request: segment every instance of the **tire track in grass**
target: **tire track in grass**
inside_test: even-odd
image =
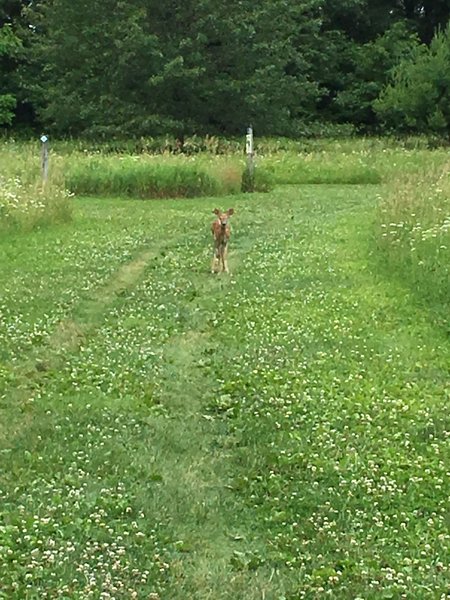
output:
[[[34,402],[29,398],[32,391],[45,385],[45,380],[49,373],[60,368],[68,353],[76,351],[101,322],[106,311],[115,301],[117,297],[136,285],[149,263],[157,254],[158,249],[146,250],[142,251],[131,261],[122,265],[117,271],[110,276],[106,283],[97,289],[91,297],[82,302],[76,307],[74,315],[61,321],[49,338],[46,344],[23,358],[22,362],[14,365],[14,374],[11,379],[11,384],[4,392],[5,403],[0,408],[6,408],[9,417],[16,415],[13,419],[2,419],[3,423],[0,427],[0,440],[4,437],[7,430],[9,436],[16,428],[21,430],[32,417],[31,411],[25,411],[26,404]],[[17,411],[21,417],[19,423],[17,417]]]
[[[210,327],[195,327],[195,323],[189,321],[184,331],[171,337],[163,347],[164,387],[159,401],[166,411],[166,416],[152,417],[151,422],[155,437],[149,458],[158,464],[161,481],[149,511],[157,521],[159,515],[165,515],[167,520],[173,524],[176,552],[171,561],[171,577],[166,590],[169,598],[196,598],[200,599],[245,598],[249,600],[265,598],[272,587],[270,572],[264,569],[253,569],[245,567],[261,549],[259,541],[247,537],[242,507],[237,506],[231,483],[235,474],[230,471],[233,437],[221,419],[217,419],[209,413],[208,407],[217,383],[213,373],[205,367],[205,356],[213,354],[220,357],[221,349]],[[207,275],[196,278],[200,296],[199,304],[204,306],[217,299],[230,279]],[[250,521],[250,514],[244,517]]]
[[[250,600],[283,597],[284,585],[276,575],[273,566],[260,558],[267,553],[267,541],[254,531],[251,512],[235,494],[236,462],[234,436],[226,421],[219,416],[211,414],[210,409],[220,379],[228,377],[226,372],[214,369],[213,364],[230,364],[229,350],[222,335],[216,336],[221,322],[226,316],[226,306],[233,302],[235,278],[243,276],[242,263],[253,247],[253,239],[245,234],[253,223],[253,216],[243,212],[230,254],[231,275],[211,275],[208,271],[209,260],[205,260],[205,273],[189,274],[190,283],[194,283],[197,295],[193,298],[204,320],[191,312],[183,330],[175,334],[165,342],[163,349],[163,388],[159,400],[165,415],[152,417],[150,422],[155,435],[146,460],[157,463],[160,482],[148,512],[158,522],[161,515],[169,522],[175,546],[178,550],[170,559],[170,577],[162,598],[212,600],[243,598]]]
[[[156,255],[155,251],[145,250],[130,262],[123,265],[113,275],[106,284],[98,289],[91,299],[84,301],[76,310],[79,316],[61,321],[56,329],[49,339],[47,347],[59,355],[66,352],[75,350],[80,344],[82,340],[99,322],[106,309],[112,304],[117,297],[132,287],[138,282],[150,260]]]
[[[215,335],[222,316],[216,311],[234,286],[234,276],[223,274],[214,276],[209,273],[209,256],[205,259],[203,242],[199,239],[177,263],[169,259],[170,271],[151,273],[151,279],[170,280],[176,288],[183,289],[183,280],[187,277],[189,282],[178,299],[170,299],[178,306],[171,309],[173,313],[185,310],[183,325],[161,344],[160,373],[161,383],[155,408],[144,418],[150,429],[151,442],[134,458],[144,474],[141,488],[143,511],[156,523],[165,523],[166,535],[175,551],[167,557],[171,574],[162,598],[192,598],[207,599],[244,598],[248,600],[268,598],[275,585],[271,568],[264,566],[258,569],[249,566],[263,551],[263,545],[256,536],[251,535],[251,515],[237,503],[232,483],[236,473],[231,472],[233,437],[224,421],[210,414],[209,405],[217,387],[217,378],[227,375],[211,368],[209,358],[214,355],[214,362],[229,351]],[[121,330],[120,321],[126,322],[129,314],[139,314],[145,297],[145,278],[132,301],[126,305],[116,325]],[[245,237],[235,243],[230,262],[238,276],[239,267],[248,245]],[[145,493],[145,478],[158,481],[153,494]],[[197,266],[200,260],[203,267],[200,271]]]

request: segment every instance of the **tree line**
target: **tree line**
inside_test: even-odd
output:
[[[0,127],[28,131],[43,128],[57,136],[124,137],[153,136],[169,132],[178,136],[196,133],[230,135],[238,134],[251,122],[259,134],[296,136],[307,133],[332,131],[344,126],[363,132],[403,131],[448,135],[450,131],[450,0],[258,0],[49,0],[0,0]]]

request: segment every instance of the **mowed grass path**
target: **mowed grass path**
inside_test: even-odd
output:
[[[446,598],[449,592],[448,473],[449,340],[410,291],[376,272],[370,239],[377,187],[280,187],[272,194],[220,199],[164,201],[77,200],[73,224],[1,240],[0,362],[0,599],[86,598],[200,599],[397,598]],[[227,209],[231,201],[236,211],[230,255],[231,276],[209,274],[211,210],[216,206]]]

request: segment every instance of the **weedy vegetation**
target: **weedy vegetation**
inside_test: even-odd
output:
[[[377,235],[380,259],[390,269],[416,289],[424,298],[436,308],[440,305],[443,313],[448,313],[448,305],[450,297],[450,165],[446,163],[438,168],[431,166],[408,175],[401,174],[392,183],[386,192],[381,198],[377,218]]]
[[[86,598],[217,599],[401,598],[443,600],[448,596],[450,537],[448,528],[449,464],[448,374],[449,344],[444,315],[448,277],[448,186],[445,151],[351,142],[311,148],[309,160],[300,148],[277,149],[275,140],[257,157],[261,168],[281,184],[267,193],[239,194],[242,156],[205,153],[195,157],[98,155],[54,147],[53,174],[65,190],[71,169],[139,172],[146,164],[184,168],[190,163],[216,181],[228,173],[234,211],[229,255],[230,274],[209,274],[212,255],[211,212],[214,207],[231,205],[227,196],[151,200],[133,199],[117,185],[118,198],[71,197],[73,218],[30,230],[5,230],[0,241],[0,597],[5,600]],[[349,165],[347,175],[333,184],[300,185],[300,173],[318,173],[327,164],[339,175],[338,162]],[[352,160],[356,166],[354,183],[368,166],[380,179],[349,186]],[[20,161],[11,161],[5,179],[25,177]],[[413,174],[418,163],[430,165],[427,174]],[[24,146],[1,150],[20,157]],[[221,184],[209,193],[224,193]]]
[[[72,209],[69,191],[65,189],[59,168],[57,168],[51,180],[44,186],[41,179],[39,154],[35,145],[5,143],[0,148],[0,229],[2,233],[10,230],[23,231],[29,231],[37,227],[67,222],[71,219]]]

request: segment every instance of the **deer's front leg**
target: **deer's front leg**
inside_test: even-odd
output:
[[[211,273],[216,273],[218,272],[219,264],[219,249],[217,244],[215,241],[214,246],[213,255],[211,267]]]
[[[226,272],[227,273],[229,272],[227,259],[228,245],[226,241],[222,246],[221,250],[222,250],[221,254],[222,264],[222,270]]]

